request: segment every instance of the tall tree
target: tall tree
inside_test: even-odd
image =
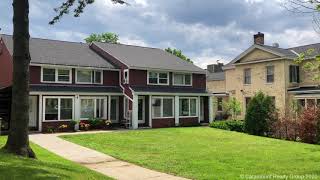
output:
[[[29,0],[13,0],[13,74],[12,97],[12,106],[10,126],[9,135],[6,144],[3,149],[10,153],[31,158],[36,158],[35,154],[29,145],[28,129],[29,117],[29,66],[31,58],[29,48],[29,41],[30,37],[29,32]],[[65,0],[60,7],[53,9],[59,14],[48,24],[53,24],[59,21],[64,14],[68,14],[70,9],[75,5],[74,12],[74,16],[77,17],[81,14],[87,5],[94,3],[94,0]],[[115,3],[126,4],[123,0],[110,0]]]
[[[119,36],[117,34],[110,32],[105,32],[107,33],[97,34],[94,33],[92,34],[87,38],[84,40],[88,43],[95,42],[99,42],[110,43],[117,44],[119,39]]]
[[[35,158],[35,155],[29,145],[28,133],[29,111],[29,64],[31,59],[29,49],[29,37],[30,39],[29,30],[29,4],[28,0],[13,0],[13,57],[13,75],[12,98],[12,108],[10,126],[10,130],[7,142],[4,148],[7,151],[18,155],[30,157]]]
[[[286,8],[289,11],[295,13],[306,14],[310,14],[312,17],[315,31],[319,33],[320,33],[320,1],[318,0],[285,0],[282,4],[282,6]],[[320,56],[317,51],[316,53],[315,49],[308,49],[307,51],[300,53],[296,59],[295,58],[295,63],[299,64],[303,64],[303,68],[305,71],[313,74],[313,80],[319,82],[320,78]],[[306,61],[304,60],[309,59],[311,58],[315,60],[313,61]]]
[[[182,51],[178,49],[168,47],[168,48],[165,49],[165,51],[174,55],[188,62],[193,63],[193,61],[182,53]]]

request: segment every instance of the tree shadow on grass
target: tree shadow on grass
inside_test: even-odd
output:
[[[19,157],[0,151],[0,179],[58,179],[73,179],[72,174],[81,174],[81,171],[74,167],[70,165],[70,163],[64,160],[62,161],[57,158],[56,159],[57,162],[50,162],[39,160],[25,158]]]

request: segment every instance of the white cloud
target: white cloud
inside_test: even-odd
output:
[[[150,46],[147,42],[139,37],[135,36],[125,36],[121,37],[120,35],[119,40],[119,42],[123,44],[133,45],[146,47]]]

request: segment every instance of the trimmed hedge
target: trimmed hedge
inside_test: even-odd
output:
[[[231,131],[244,132],[244,121],[240,120],[228,120],[224,121],[215,121],[210,124],[210,127],[215,128],[227,130]]]

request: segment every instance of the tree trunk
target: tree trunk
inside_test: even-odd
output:
[[[13,76],[12,99],[12,106],[10,128],[8,139],[4,149],[10,153],[28,157],[35,158],[35,155],[29,145],[28,129],[29,115],[29,66],[30,62],[29,41],[30,36],[29,33],[29,4],[28,0],[13,0],[13,31]]]

